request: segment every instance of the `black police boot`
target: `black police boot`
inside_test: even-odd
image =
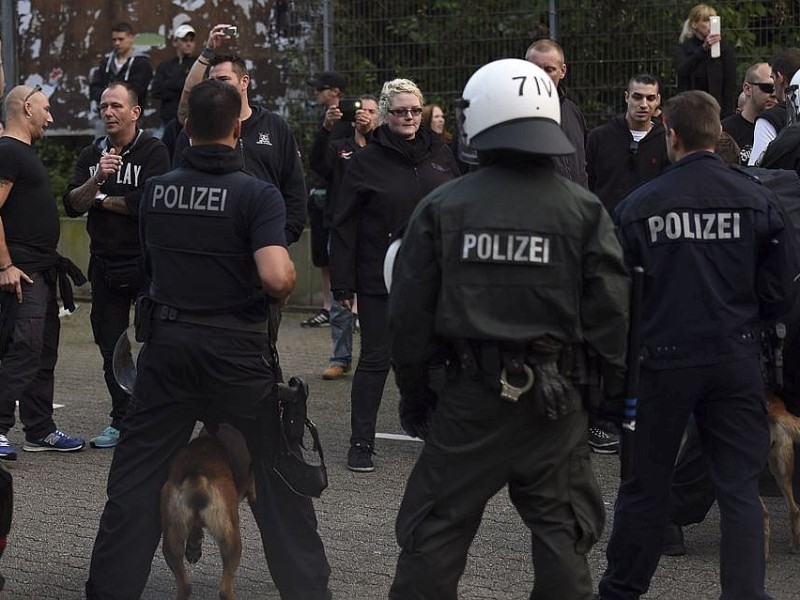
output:
[[[664,538],[662,548],[662,555],[669,556],[682,556],[686,554],[686,550],[682,528],[678,525],[672,523],[668,523],[665,529]]]

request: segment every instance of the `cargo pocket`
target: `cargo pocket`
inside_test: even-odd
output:
[[[579,536],[575,544],[575,551],[583,556],[596,543],[602,532],[605,516],[601,492],[595,480],[591,466],[590,453],[587,445],[583,444],[573,450],[570,456],[569,491],[570,503],[576,518]]]
[[[437,453],[423,450],[409,480],[398,514],[395,526],[396,537],[400,547],[407,552],[413,552],[419,549],[420,543],[424,543],[426,528],[426,522],[435,506],[443,478],[445,466],[445,457]]]

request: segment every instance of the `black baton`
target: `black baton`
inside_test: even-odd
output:
[[[636,416],[638,400],[639,366],[639,347],[640,327],[644,281],[644,269],[640,266],[636,266],[632,271],[632,283],[629,321],[628,344],[626,363],[627,368],[626,383],[626,390],[622,421],[620,459],[620,476],[622,480],[628,479],[631,475],[633,467],[634,449],[634,436],[636,425]]]

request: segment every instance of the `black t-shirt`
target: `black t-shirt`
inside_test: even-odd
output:
[[[747,165],[749,160],[753,144],[755,123],[748,121],[738,113],[725,118],[722,122],[722,127],[724,131],[733,137],[740,149],[740,164]]]
[[[48,174],[37,154],[30,145],[14,138],[8,136],[0,138],[0,179],[14,182],[9,195],[0,212],[7,245],[23,245],[32,248],[50,251],[55,251],[59,239],[60,227],[56,204],[50,186]],[[10,250],[12,261],[14,260],[14,251]]]

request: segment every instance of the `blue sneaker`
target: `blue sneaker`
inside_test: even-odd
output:
[[[68,452],[81,450],[85,445],[85,441],[81,438],[72,438],[59,430],[55,430],[46,437],[31,441],[26,439],[22,450],[31,452],[50,451]]]
[[[12,446],[8,439],[6,435],[0,433],[0,460],[12,460],[12,461],[17,459],[17,453],[16,449]]]
[[[98,435],[90,440],[90,447],[102,449],[105,448],[113,448],[119,443],[120,431],[112,426],[109,426]]]

